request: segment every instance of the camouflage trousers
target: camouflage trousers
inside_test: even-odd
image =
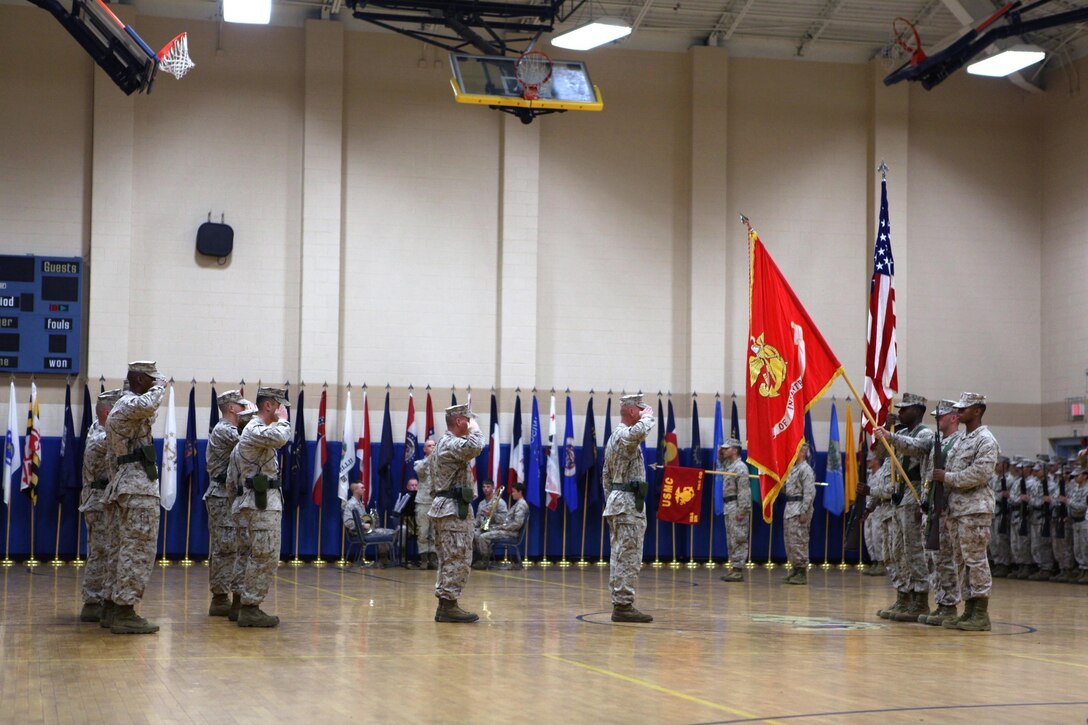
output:
[[[940,539],[938,551],[925,549],[924,554],[927,566],[929,587],[938,605],[955,606],[961,601],[961,596],[958,575],[958,553],[953,545],[948,527],[949,519],[943,516],[940,525]],[[923,516],[922,528],[924,532],[928,523],[928,516]]]
[[[999,531],[1001,524],[1001,517],[995,514],[992,525],[991,538],[989,548],[990,558],[995,564],[1008,565],[1013,563],[1013,554],[1010,533],[1013,533],[1011,524],[1012,520],[1011,511],[1008,517],[1010,531],[1002,535]]]
[[[233,577],[239,585],[238,592],[242,606],[260,605],[267,595],[278,564],[281,545],[281,511],[250,509],[246,508],[239,511],[236,517],[237,552]]]
[[[897,522],[896,529],[896,537],[892,543],[891,558],[896,559],[896,568],[903,591],[924,592],[929,591],[929,574],[924,553],[924,533],[921,525],[920,508],[916,505],[900,505],[893,511]]]
[[[870,559],[875,562],[881,562],[885,561],[883,527],[879,518],[874,512],[869,514],[866,518],[863,527],[863,531],[864,543]]]
[[[889,513],[877,521],[880,531],[880,537],[883,542],[883,550],[886,573],[889,581],[896,590],[902,590],[899,574],[895,558],[891,554],[891,544],[897,536],[897,529],[898,523],[894,515]]]
[[[1010,530],[1007,536],[1009,538],[1012,563],[1019,565],[1030,565],[1033,561],[1031,547],[1030,525],[1028,535],[1022,537],[1019,533],[1021,519],[1018,506],[1014,506],[1014,508],[1010,515]]]
[[[461,519],[456,514],[431,519],[438,562],[438,568],[435,587],[435,596],[440,599],[458,601],[469,577],[471,564],[474,529],[474,523],[471,518]]]
[[[946,531],[950,534],[951,543],[955,554],[957,554],[958,579],[963,599],[989,598],[992,585],[991,573],[987,556],[987,550],[991,533],[992,514],[978,513],[948,519]]]
[[[1073,523],[1071,528],[1074,540],[1074,554],[1078,566],[1083,569],[1088,569],[1088,521],[1082,521]]]
[[[609,526],[610,558],[610,572],[609,587],[613,605],[632,605],[636,599],[638,581],[643,555],[643,544],[647,523],[645,517],[634,514],[620,514],[606,517]]]
[[[107,587],[109,557],[108,553],[109,539],[109,532],[106,526],[104,511],[85,511],[84,516],[87,527],[87,558],[82,574],[82,598],[85,603],[99,603],[111,597]]]
[[[1042,520],[1035,520],[1038,516],[1033,516],[1030,528],[1031,538],[1031,546],[1032,558],[1035,564],[1044,569],[1053,569],[1055,564],[1053,553],[1053,546],[1050,537],[1042,537]]]
[[[474,545],[477,553],[484,557],[490,558],[492,551],[492,543],[496,541],[507,542],[512,542],[517,541],[518,534],[513,532],[505,531],[496,529],[485,532],[478,532],[474,534]]]
[[[805,523],[801,523],[801,516],[794,516],[786,517],[784,521],[784,532],[785,546],[789,563],[792,567],[807,569],[809,562],[809,544],[812,512],[808,511]]]
[[[227,497],[209,497],[205,499],[208,516],[208,524],[211,537],[209,557],[209,577],[210,591],[214,594],[228,594],[232,592],[231,585],[234,573],[236,549],[236,538],[231,511],[231,499]]]
[[[1059,539],[1056,534],[1056,527],[1052,534],[1053,555],[1061,570],[1072,569],[1076,567],[1074,552],[1073,534],[1069,520],[1065,521],[1065,536]]]
[[[751,512],[750,508],[743,511],[733,502],[727,502],[724,507],[724,519],[725,523],[729,558],[732,568],[743,568],[749,559],[749,531]],[[738,512],[742,513],[742,521],[737,520]]]
[[[432,526],[431,520],[427,512],[430,507],[430,502],[423,505],[417,501],[415,508],[415,513],[418,553],[423,554],[435,551]]]
[[[107,512],[112,510],[110,552],[110,565],[107,572],[107,589],[110,593],[109,599],[118,604],[134,606],[140,602],[153,569],[159,523],[159,497],[134,494],[122,494],[112,503],[107,503]]]

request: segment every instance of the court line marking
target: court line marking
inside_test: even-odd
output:
[[[643,680],[625,675],[606,669],[549,653],[542,653],[542,657],[578,667],[603,675],[681,699],[706,707],[722,711],[755,721],[764,721],[764,719],[742,710],[737,709]],[[775,722],[770,719],[765,722]]]
[[[323,593],[331,594],[346,599],[353,601],[366,601],[366,600],[355,597],[314,585],[296,582],[278,575],[274,575],[274,579],[299,587],[307,587]]]
[[[943,711],[1000,708],[1025,708],[1059,706],[1058,707],[1088,705],[1088,699],[1078,701],[1063,701],[1015,703],[997,703],[910,707],[805,713],[789,715],[780,715],[775,717],[782,720],[795,720],[813,718],[840,717],[844,716],[912,712],[936,712]],[[764,722],[771,722],[763,718],[754,717],[747,719],[716,721],[704,723],[698,725],[732,725],[741,723]]]
[[[1030,660],[1052,664],[1071,666],[1088,669],[1088,665],[1079,663],[1057,660],[1009,652],[1006,655],[1020,658]]]

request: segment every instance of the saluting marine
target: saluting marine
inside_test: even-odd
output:
[[[85,443],[83,460],[81,500],[79,511],[83,512],[88,532],[88,551],[82,579],[82,595],[84,603],[80,616],[80,622],[99,622],[102,614],[103,602],[109,600],[111,593],[107,590],[110,532],[105,523],[105,490],[109,482],[109,471],[105,424],[112,406],[122,395],[120,388],[99,393],[95,409],[96,419],[88,431]]]

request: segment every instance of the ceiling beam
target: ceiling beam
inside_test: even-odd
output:
[[[807,46],[819,39],[830,23],[834,15],[841,7],[846,0],[829,0],[820,14],[819,20],[813,24],[800,39],[796,54],[802,57]]]
[[[941,0],[946,8],[965,26],[973,26],[975,22],[974,17],[965,5],[964,0]],[[1043,89],[1026,78],[1020,73],[1016,72],[1007,76],[1008,80],[1021,89],[1034,93],[1041,93]],[[986,8],[984,0],[966,0],[966,2],[973,2],[973,9],[980,10],[977,17],[986,18],[993,10]],[[1000,50],[993,44],[982,50],[981,55],[991,56]]]

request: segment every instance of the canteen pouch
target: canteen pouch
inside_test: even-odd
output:
[[[269,489],[269,480],[267,476],[263,474],[257,474],[250,479],[251,485],[255,495],[255,504],[258,510],[265,510],[267,506],[267,493]]]
[[[636,505],[636,511],[640,513],[644,511],[644,502],[648,492],[648,483],[645,481],[638,483],[638,489],[635,493]]]
[[[149,444],[141,447],[140,452],[143,457],[142,465],[146,475],[150,481],[158,481],[158,468],[154,446]]]
[[[473,488],[469,487],[461,487],[457,490],[459,495],[455,496],[458,508],[458,517],[463,520],[467,518],[470,504],[474,497],[475,492]]]

